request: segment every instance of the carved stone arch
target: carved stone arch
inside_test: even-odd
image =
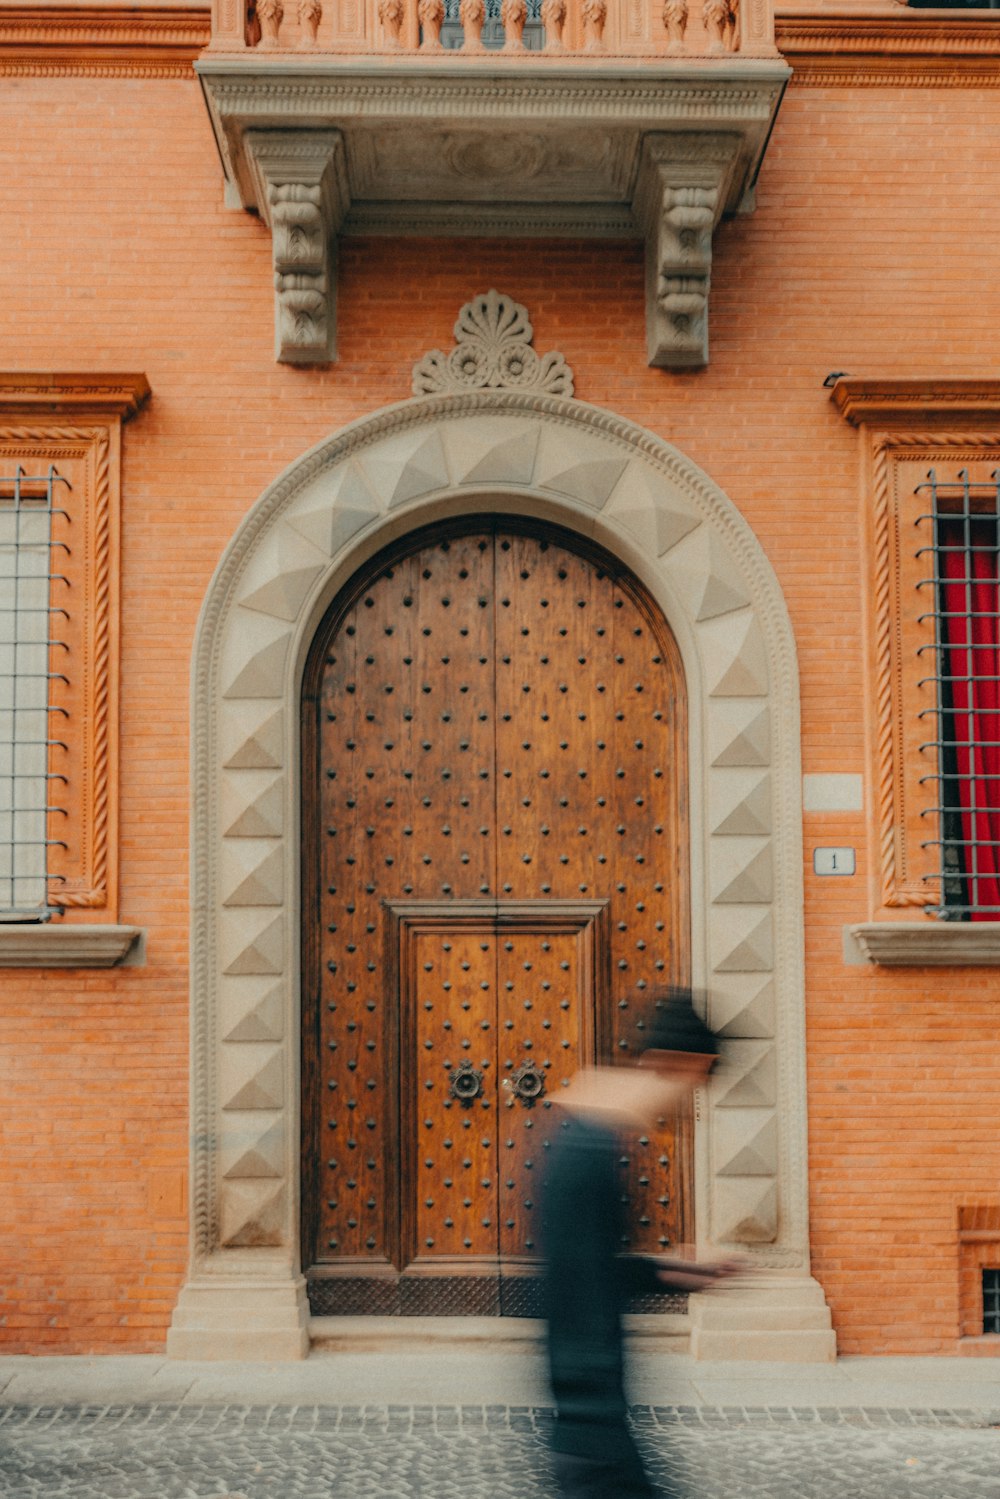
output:
[[[696,1197],[700,1247],[738,1245],[760,1271],[742,1336],[715,1310],[693,1312],[693,1348],[709,1356],[767,1356],[767,1337],[794,1341],[789,1357],[832,1357],[828,1314],[808,1268],[798,685],[793,635],[780,587],[752,530],[718,486],[674,447],[610,413],[570,399],[531,392],[480,391],[415,399],[362,420],[306,453],[267,490],[241,525],[217,568],[202,611],[193,664],[192,1259],[168,1343],[178,1357],[300,1356],[308,1347],[308,1317],[298,1261],[298,841],[298,698],[308,646],[330,600],[358,566],[390,540],[430,521],[458,513],[495,511],[544,517],[601,542],[639,575],[673,628],[683,659],[690,703],[693,979],[710,993],[710,1023],[729,1040],[729,1062],[702,1102],[696,1147]]]

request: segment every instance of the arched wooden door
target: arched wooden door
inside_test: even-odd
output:
[[[626,1058],[645,991],[688,977],[688,895],[684,692],[679,656],[664,620],[636,580],[613,558],[563,531],[512,518],[481,517],[412,535],[374,560],[339,596],[320,629],[307,667],[303,699],[303,1258],[315,1313],[531,1312],[531,1267],[539,1248],[539,1196],[555,1095],[582,1062]],[[660,1250],[690,1236],[690,1125],[680,1118],[634,1146],[623,1161],[623,1189],[633,1197],[636,1247]]]

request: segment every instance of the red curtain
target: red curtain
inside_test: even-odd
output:
[[[1000,920],[1000,911],[983,908],[1000,907],[1000,627],[1000,590],[998,586],[998,523],[993,517],[939,520],[943,666],[951,688],[960,817],[964,844],[962,864],[966,872],[963,902],[973,907],[971,920]]]

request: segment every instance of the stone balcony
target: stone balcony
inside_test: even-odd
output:
[[[647,274],[646,313],[649,362],[662,367],[699,367],[708,361],[707,331],[713,231],[722,216],[752,209],[754,184],[790,69],[775,50],[772,0],[708,0],[692,9],[682,0],[316,0],[215,0],[212,41],[197,62],[233,203],[258,213],[271,230],[276,293],[276,357],[292,364],[326,363],[336,357],[335,241],[339,235],[550,236],[645,239]]]

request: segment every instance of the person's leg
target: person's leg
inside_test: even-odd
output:
[[[557,1429],[553,1463],[558,1492],[563,1499],[656,1499],[656,1492],[649,1482],[640,1456],[627,1425],[616,1423]]]

